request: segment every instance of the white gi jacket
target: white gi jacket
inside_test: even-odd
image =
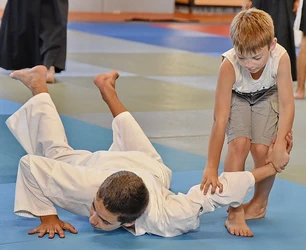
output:
[[[115,118],[112,125],[113,133],[113,143],[108,151],[98,151],[93,153],[82,150],[74,150],[68,145],[63,125],[49,94],[43,93],[33,97],[5,122],[9,128],[28,154],[20,160],[16,184],[15,204],[14,211],[18,216],[35,217],[46,215],[57,214],[55,204],[75,214],[89,216],[91,203],[99,187],[108,176],[118,171],[125,170],[133,172],[142,178],[149,191],[150,198],[148,207],[142,216],[135,221],[135,231],[129,230],[135,235],[141,235],[148,233],[168,237],[176,236],[196,229],[199,225],[199,216],[204,213],[210,212],[218,207],[230,205],[235,207],[241,204],[247,195],[252,189],[255,181],[253,176],[250,172],[228,173],[223,173],[219,180],[223,183],[224,191],[220,194],[208,194],[204,196],[198,185],[191,188],[188,194],[175,194],[169,190],[171,179],[171,170],[164,165],[161,158],[129,112],[122,113]]]

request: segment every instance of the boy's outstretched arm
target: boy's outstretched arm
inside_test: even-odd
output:
[[[278,94],[279,104],[279,118],[277,138],[271,155],[268,157],[267,162],[272,162],[277,171],[281,172],[283,167],[287,165],[289,161],[289,154],[286,149],[287,144],[286,139],[287,134],[292,130],[295,109],[294,104],[293,86],[292,82],[290,62],[289,56],[286,52],[281,58],[279,63],[277,79]]]
[[[231,63],[225,58],[220,67],[217,87],[215,97],[214,115],[214,119],[209,141],[208,156],[207,163],[204,170],[202,182],[200,187],[204,194],[206,195],[210,186],[211,186],[211,193],[214,194],[218,186],[220,193],[223,189],[222,184],[218,179],[218,168],[220,161],[220,157],[225,137],[226,128],[230,114],[231,101],[232,93],[232,88],[235,81],[235,74],[234,69]]]

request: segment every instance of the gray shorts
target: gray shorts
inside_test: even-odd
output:
[[[277,89],[273,88],[263,94],[254,102],[253,98],[249,96],[242,95],[232,91],[232,101],[231,106],[230,117],[227,126],[226,132],[228,140],[228,143],[234,139],[240,137],[245,137],[250,139],[251,143],[262,144],[269,146],[277,133],[279,116],[278,97]]]

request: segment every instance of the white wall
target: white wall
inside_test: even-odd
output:
[[[124,12],[143,12],[162,13],[173,13],[174,11],[175,0],[104,0],[104,11],[107,12],[119,11]]]
[[[0,0],[0,8],[3,9],[4,9],[5,5],[7,1],[8,0]]]
[[[69,11],[76,12],[103,12],[103,10],[104,0],[69,0]]]
[[[175,0],[85,0],[69,0],[69,10],[75,12],[141,12],[162,13],[173,13],[174,11]],[[3,9],[7,1],[8,0],[0,0],[0,8]]]

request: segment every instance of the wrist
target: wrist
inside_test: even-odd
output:
[[[218,171],[218,167],[212,166],[206,166],[204,170],[211,171],[219,172]]]
[[[46,215],[44,216],[40,216],[40,219],[42,223],[47,222],[48,222],[53,219],[59,219],[57,215]]]
[[[274,146],[273,149],[274,150],[286,150],[287,143],[286,140],[282,140],[280,141],[276,141]]]
[[[268,166],[272,169],[270,170],[274,173],[272,174],[277,174],[278,172],[274,166],[272,162],[270,162],[269,164],[268,162]]]

